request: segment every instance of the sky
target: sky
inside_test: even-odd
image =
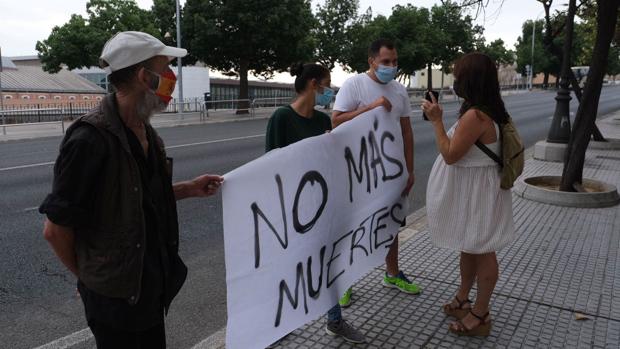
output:
[[[13,56],[36,55],[35,45],[38,40],[42,40],[48,37],[53,27],[67,22],[73,13],[86,15],[86,6],[87,0],[22,0],[18,1],[6,0],[0,0],[0,45],[3,56]],[[484,13],[479,14],[476,23],[485,26],[484,35],[488,42],[499,38],[503,39],[509,49],[513,47],[521,33],[521,25],[525,20],[540,17],[544,14],[542,5],[537,0],[489,0],[489,5]],[[441,2],[437,0],[412,0],[408,1],[386,0],[360,0],[360,12],[364,12],[368,7],[372,8],[373,14],[380,14],[389,16],[392,7],[398,4],[403,5],[409,3],[418,7],[430,7]],[[349,76],[337,67],[332,74],[332,83],[338,86]],[[273,79],[282,82],[291,82],[292,78],[287,74],[278,74]],[[143,8],[150,8],[153,0],[137,0],[138,5]],[[556,0],[553,8],[560,8],[568,2],[564,0]],[[321,0],[312,0],[313,7],[324,2]],[[212,76],[222,76],[216,72],[212,72]],[[181,5],[186,1],[181,0]]]

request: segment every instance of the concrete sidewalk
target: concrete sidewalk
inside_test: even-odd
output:
[[[345,318],[366,334],[369,343],[364,345],[350,345],[340,338],[331,337],[325,334],[325,321],[323,317],[291,333],[279,344],[281,348],[577,348],[620,348],[620,206],[601,209],[585,209],[554,206],[526,200],[513,195],[513,206],[517,240],[498,254],[500,277],[491,305],[494,324],[492,335],[487,338],[462,338],[448,332],[449,319],[442,312],[441,305],[453,298],[459,283],[459,253],[434,247],[430,242],[423,212],[409,220],[403,237],[412,236],[401,246],[400,257],[401,268],[424,288],[420,296],[413,296],[380,286],[383,268],[376,268],[354,285],[353,305],[343,311]],[[620,187],[620,150],[588,150],[583,177],[602,180]],[[525,175],[561,175],[562,164],[527,159]],[[599,123],[602,132],[609,138],[620,134],[620,112]],[[577,313],[585,315],[586,320],[576,320]]]

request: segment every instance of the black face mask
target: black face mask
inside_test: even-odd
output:
[[[456,95],[462,98],[466,97],[465,96],[465,94],[458,80],[454,80],[453,86],[453,90]]]

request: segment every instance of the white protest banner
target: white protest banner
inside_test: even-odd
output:
[[[227,348],[263,348],[302,325],[326,313],[337,301],[347,288],[371,269],[383,263],[388,250],[406,214],[405,200],[400,197],[408,179],[399,121],[381,109],[366,113],[340,126],[330,133],[306,139],[284,148],[274,150],[255,160],[226,174],[222,190],[228,311]]]

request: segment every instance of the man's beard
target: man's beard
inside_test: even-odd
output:
[[[158,96],[153,93],[149,91],[145,91],[142,98],[138,103],[136,107],[136,113],[139,119],[143,121],[145,124],[149,124],[151,118],[155,113],[164,111],[167,107],[167,103],[163,102]]]

